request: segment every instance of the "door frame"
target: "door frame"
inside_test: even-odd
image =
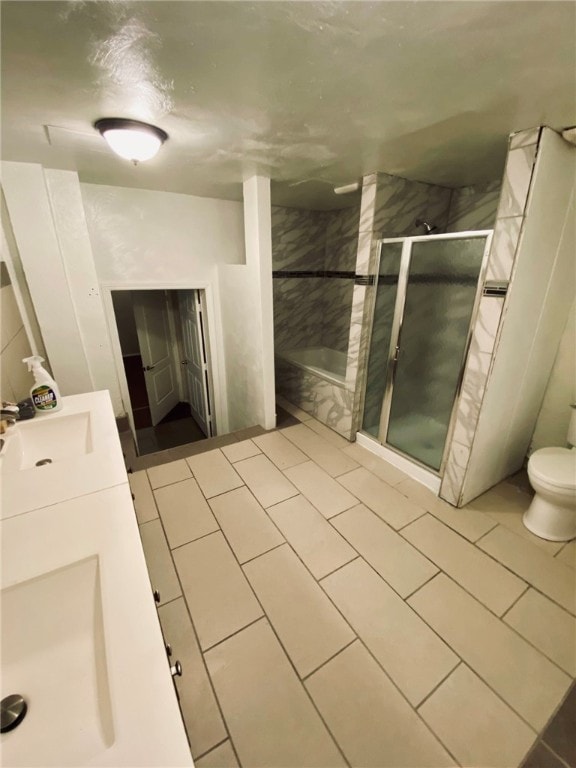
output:
[[[115,369],[120,388],[122,403],[128,418],[131,430],[136,440],[136,432],[126,376],[123,363],[121,346],[112,299],[112,291],[183,290],[199,290],[204,292],[207,320],[204,330],[207,342],[207,355],[213,391],[213,404],[217,434],[227,434],[229,425],[222,334],[221,326],[216,308],[218,300],[217,289],[213,284],[201,282],[190,284],[166,283],[120,283],[106,282],[101,284],[101,296],[110,337]]]
[[[386,368],[386,383],[383,397],[378,438],[361,431],[362,435],[436,476],[442,477],[447,459],[449,446],[454,428],[456,415],[464,374],[468,360],[473,331],[476,321],[485,280],[493,237],[493,228],[484,230],[469,230],[458,232],[442,233],[435,235],[421,235],[378,239],[377,247],[376,277],[379,273],[381,252],[383,244],[402,243],[402,252],[398,278],[398,285],[394,309],[391,335]],[[435,470],[391,445],[379,437],[383,434],[387,435],[394,387],[397,360],[395,353],[401,336],[413,243],[434,240],[448,240],[486,237],[484,250],[461,363],[458,375],[456,391],[452,406],[440,468]],[[373,331],[375,308],[374,304],[370,321],[370,339]]]

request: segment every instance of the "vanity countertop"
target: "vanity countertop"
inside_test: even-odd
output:
[[[3,765],[81,766],[193,766],[173,684],[142,548],[127,477],[122,462],[122,481],[110,487],[80,495],[72,482],[73,497],[5,518],[0,523],[2,553],[1,572],[2,600],[2,696],[19,692],[28,702],[28,714],[16,729],[1,736]],[[103,393],[81,396],[83,408],[92,397],[101,403]],[[117,435],[113,456],[122,456]],[[23,472],[42,472],[44,466]],[[106,419],[113,419],[112,411],[107,409]]]

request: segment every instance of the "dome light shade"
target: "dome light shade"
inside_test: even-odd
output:
[[[99,131],[113,151],[122,158],[129,160],[136,164],[141,161],[149,160],[155,156],[163,143],[168,137],[167,133],[160,128],[138,121],[120,118],[104,118],[94,122],[94,127]]]

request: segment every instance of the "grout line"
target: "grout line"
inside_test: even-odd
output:
[[[230,741],[228,737],[221,741],[216,744],[212,747],[201,754],[193,758],[195,762],[200,760],[224,744],[228,741]]]
[[[431,513],[420,505],[418,505],[414,502],[412,500],[408,499],[412,503],[419,507],[422,511],[422,514],[406,523],[398,528],[393,529],[398,533],[411,525],[419,520],[423,517],[428,514],[433,515]]]
[[[222,722],[225,731],[228,735],[236,757],[238,757],[231,736],[222,708],[214,687],[213,682],[208,670],[195,625],[192,616],[188,602],[180,577],[176,564],[173,559],[172,552],[169,550],[173,568],[181,591],[181,595],[190,621],[191,629],[195,638],[198,651],[202,659],[204,670]],[[185,727],[186,734],[187,732]]]
[[[319,584],[323,579],[327,578],[353,562],[361,558],[361,556],[356,552],[356,556],[327,573],[320,577],[314,577]]]
[[[528,591],[530,590],[531,586],[530,584],[526,584],[526,588],[511,604],[499,617],[503,621],[506,616],[512,609],[520,600],[521,598],[525,596]]]
[[[400,595],[405,602],[407,603],[409,599],[415,595],[418,592],[432,581],[437,576],[441,573],[443,573],[442,569],[438,569],[437,572],[427,579],[410,593],[405,596]],[[435,563],[432,564],[438,568]]]
[[[288,542],[284,541],[272,547],[267,550],[256,555],[242,562],[238,561],[241,568],[250,563],[279,548],[284,546]]]
[[[181,594],[169,600],[163,601],[157,604],[159,609],[160,608],[169,605],[174,602],[182,598],[182,592]]]
[[[515,712],[520,719],[527,724],[530,729],[536,732],[533,726],[526,722],[522,716],[523,715],[519,715],[509,702],[505,700],[485,681],[477,671],[473,669],[473,671],[487,686],[499,699],[503,701],[506,706],[511,710]],[[424,586],[435,578],[441,573],[445,575],[449,578],[455,583],[462,589],[467,592],[456,580],[451,578],[446,572],[441,569],[440,569],[439,573],[436,574],[432,577],[426,582],[419,587],[412,593],[406,597],[400,596],[406,603],[408,606],[407,600],[410,598]],[[449,643],[440,635],[424,620],[425,619],[413,609],[412,606],[409,606],[419,617],[426,625],[430,627],[431,631],[433,631],[436,636],[439,637],[442,642],[447,645],[448,648],[449,646],[454,653],[456,657],[460,659],[460,662],[466,663],[455,651]],[[263,611],[263,616],[259,617],[260,618],[255,621],[259,621],[263,619],[261,618],[266,618],[273,632],[284,651],[291,665],[293,666],[292,662],[290,658],[279,639],[267,615],[265,611]],[[225,718],[224,719],[223,713],[221,709],[219,701],[214,690],[214,694],[216,698],[222,719],[224,723],[224,726],[228,732],[228,730]],[[541,592],[533,585],[529,583],[526,586],[526,588],[522,593],[517,599],[516,602],[525,594],[529,587],[533,587],[536,591]],[[339,750],[341,751],[338,744],[337,744],[336,740],[320,714],[321,713],[318,713],[325,725],[328,731],[331,735],[335,742]],[[191,621],[192,621],[191,617],[190,612],[183,589],[182,591],[182,595],[181,595],[185,602]],[[315,579],[315,578],[312,573],[312,579],[313,577],[315,581],[322,586],[321,583],[321,579],[326,578],[326,577],[331,574],[327,574],[319,579]],[[470,544],[471,543],[474,547],[475,543],[471,542],[463,536],[457,531],[453,531],[459,535],[466,541]],[[476,600],[480,605],[488,610],[486,606],[478,600],[475,596],[471,595],[472,599]],[[509,569],[507,569],[517,577],[524,581],[524,579],[523,579]],[[496,561],[495,562],[499,563],[502,567],[506,568],[506,566],[493,558],[492,559]],[[535,649],[538,653],[543,655],[545,656],[540,649],[535,648]],[[517,633],[524,642],[529,642],[518,633]],[[334,570],[338,570],[348,564],[349,563],[344,563],[343,565],[336,569]],[[478,541],[481,539],[491,531],[489,531],[485,533],[487,534],[483,534]],[[510,627],[507,623],[506,626],[513,631],[515,631],[513,627]],[[301,562],[303,562],[299,556],[297,552],[295,552],[296,555]],[[498,620],[502,621],[502,617],[496,616],[497,620]],[[180,583],[180,587],[182,586],[180,582],[180,579],[178,574],[176,570],[179,583]],[[303,563],[303,564],[307,571],[309,571],[309,570],[305,563]],[[563,606],[558,606],[567,613],[566,609],[563,608]],[[208,672],[207,673],[211,684],[212,686],[212,682]],[[556,603],[546,595],[544,596],[551,600],[551,602]],[[328,522],[331,522],[332,518],[327,518]],[[294,551],[289,542],[287,542],[291,549]],[[456,667],[448,674],[451,674],[458,665],[457,663]],[[505,613],[509,611],[512,606],[509,606],[511,607],[507,609]],[[371,567],[374,571],[375,569],[368,563],[369,567]],[[313,705],[317,711],[317,709],[313,701],[312,700]],[[232,740],[230,739],[232,747],[234,748]],[[163,523],[161,519],[160,517],[161,524],[163,529]],[[425,699],[424,700],[417,706],[421,706]],[[497,527],[498,523],[497,522],[493,528]],[[257,601],[261,606],[260,602],[256,596]],[[545,732],[543,728],[540,732],[541,733]],[[444,524],[443,521],[439,520],[440,523]],[[494,615],[491,610],[489,614]],[[437,740],[438,738],[435,733],[434,735]],[[271,507],[276,506],[276,504],[272,505],[270,505]],[[235,556],[233,557],[236,557],[231,547],[230,548]],[[567,673],[563,670],[561,671],[565,674]],[[308,677],[314,673],[309,673]],[[192,625],[195,632],[195,630],[194,626],[192,622]],[[338,653],[340,653],[340,652],[345,649],[341,649]],[[381,579],[382,578],[379,573],[378,575]],[[355,547],[352,548],[356,551],[357,551]],[[211,533],[215,533],[219,531],[215,531]],[[428,694],[427,698],[432,694]],[[344,513],[337,513],[340,515]],[[414,709],[414,708],[411,704],[410,706]],[[339,516],[337,515],[336,515],[332,517],[334,517]],[[275,524],[273,520],[272,519],[273,524]],[[450,525],[446,527],[450,528]],[[282,546],[284,545],[278,545],[279,546],[277,547]],[[348,562],[353,562],[353,560],[352,560]],[[484,552],[484,554],[489,554],[487,553]],[[390,586],[392,589],[391,585],[387,585]],[[283,502],[279,502],[277,503],[281,503]],[[347,511],[349,510],[345,510],[343,511]],[[147,522],[151,522],[153,521],[149,521]],[[208,534],[206,535],[210,535],[212,534]],[[227,543],[228,543],[227,539],[226,539]],[[357,559],[359,558],[355,558],[353,559]],[[177,599],[179,598],[175,598],[173,599]],[[171,602],[173,601],[169,601],[167,602]],[[251,623],[255,623],[257,622],[253,622]],[[237,631],[241,631],[243,630],[239,630]],[[282,534],[281,530],[280,533]],[[530,643],[527,644],[531,645]],[[330,658],[334,658],[334,655],[333,657]],[[361,557],[361,555],[358,556]],[[242,628],[243,629],[247,627]],[[379,666],[381,666],[380,663]],[[300,679],[299,676],[298,679]],[[432,514],[434,513],[429,513]],[[455,529],[450,529],[453,530]],[[266,553],[261,553],[264,554]],[[246,625],[249,626],[251,625]],[[349,646],[344,646],[347,647]],[[326,663],[328,662],[323,662]],[[440,682],[439,685],[441,684]]]
[[[570,764],[563,759],[550,745],[541,738],[538,738],[534,746],[540,743],[547,748],[561,764],[565,768],[571,768]]]
[[[414,705],[409,700],[404,692],[400,689],[398,685],[389,674],[382,664],[366,644],[360,636],[358,639],[366,651],[372,658],[404,700],[409,706],[417,717],[427,730],[431,733],[434,738],[448,753],[455,762],[456,766],[460,766],[461,764],[450,750],[444,743],[439,736],[422,717]],[[456,653],[457,658],[459,658]]]
[[[333,734],[305,686],[303,684],[296,668],[287,650],[281,640],[274,626],[256,592],[243,570],[234,551],[230,545],[223,530],[222,533],[240,569],[242,574],[261,610],[264,615],[257,620],[265,619],[284,653],[287,660],[292,668],[297,680],[300,682],[301,686],[325,727],[327,732],[345,761],[346,765],[350,766],[350,764]],[[286,542],[287,546],[291,548],[288,542]],[[294,554],[300,559],[297,553]],[[317,583],[313,576],[315,583]]]
[[[359,639],[357,635],[354,635],[353,639],[348,642],[341,648],[327,659],[310,672],[300,677],[301,681],[305,682],[313,675],[333,660],[353,644]]]
[[[183,478],[179,480],[176,480],[170,483],[166,483],[151,489],[153,494],[158,491],[164,488],[170,487],[174,485],[178,485],[191,479],[195,479],[192,473],[189,477]]]
[[[465,662],[463,661],[457,656],[457,660],[455,664],[448,673],[444,675],[422,699],[418,704],[414,705],[414,708],[418,711],[423,705],[447,680],[460,666],[465,665]]]
[[[202,646],[199,646],[202,654],[208,653],[230,639],[236,636],[240,633],[261,621],[268,618],[265,612],[263,611],[262,615],[251,621],[247,624],[237,629],[206,648],[202,648]]]
[[[173,552],[191,544],[206,538],[217,533],[222,532],[220,527],[218,524],[218,528],[214,530],[183,543],[171,548],[169,544],[168,545],[170,552]],[[219,522],[216,520],[217,524]]]
[[[468,588],[454,578],[441,566],[428,555],[420,549],[408,539],[400,533],[403,539],[418,551],[418,553],[427,559],[444,574],[452,579],[457,585],[469,595],[486,608],[495,616],[501,620],[501,616],[494,609],[484,603],[478,596],[473,594]],[[492,562],[497,564],[521,582],[527,587],[531,586],[527,579],[517,574],[504,564],[483,550],[478,548],[479,552],[487,556]],[[433,518],[440,524],[457,535],[465,542],[474,548],[475,545],[458,532],[452,529],[437,518]],[[520,596],[527,590],[525,588]]]
[[[495,689],[489,681],[485,679],[481,672],[456,651],[456,649],[441,635],[437,631],[417,610],[410,605],[412,609],[416,614],[444,643],[451,651],[483,681],[486,686],[536,734],[544,733],[542,731],[537,731],[535,727],[526,720],[523,715],[518,712],[514,705],[508,701]],[[526,642],[513,628],[506,624],[497,616],[489,611],[490,615],[505,626],[515,632],[520,638]],[[457,586],[463,589],[457,582],[444,571],[440,571],[434,578],[444,575]],[[482,608],[489,610],[479,601],[475,597],[471,596]],[[544,655],[537,649],[536,649],[540,655]]]
[[[200,483],[198,483],[199,488],[206,502],[210,503],[210,500],[223,496],[245,486],[245,484],[241,477],[240,478],[243,482],[239,485],[221,492],[208,496],[207,497],[205,492],[200,485]],[[196,477],[197,483],[198,481]]]

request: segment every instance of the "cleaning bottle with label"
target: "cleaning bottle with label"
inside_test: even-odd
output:
[[[44,359],[39,356],[32,356],[22,360],[28,365],[28,370],[33,373],[35,381],[30,393],[35,410],[40,413],[51,412],[56,412],[62,408],[62,402],[59,388],[54,380],[42,366]]]

